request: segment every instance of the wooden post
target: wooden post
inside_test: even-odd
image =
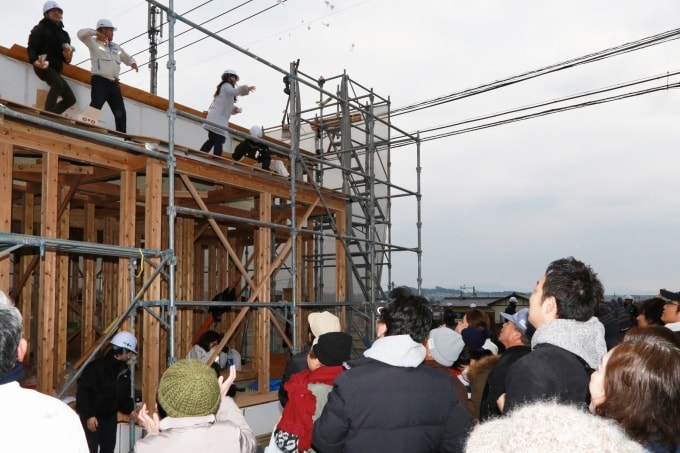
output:
[[[54,387],[55,353],[54,355],[55,343],[56,279],[57,263],[55,251],[46,250],[41,260],[40,281],[40,308],[37,315],[38,319],[38,333],[37,360],[39,364],[37,378],[37,390],[50,395]],[[50,153],[43,153],[41,204],[41,236],[49,238],[56,238],[57,234],[58,182],[58,155]]]
[[[60,254],[57,259],[57,265],[58,269],[57,278],[57,283],[58,287],[57,294],[56,322],[57,328],[56,369],[57,376],[59,376],[67,359],[68,333],[67,319],[69,302],[69,268],[70,260],[68,254]],[[69,239],[70,215],[70,203],[62,212],[58,220],[58,237],[65,239]],[[68,187],[61,187],[61,193],[62,203],[68,197],[70,192]]]
[[[12,184],[13,160],[12,145],[8,143],[0,143],[0,199],[4,200],[0,205],[0,232],[11,232],[12,208]],[[0,289],[9,296],[10,280],[10,261],[9,257],[0,259]]]
[[[32,304],[34,284],[33,284],[34,279],[28,279],[23,289],[20,293],[20,301],[15,301],[23,315],[23,328],[24,336],[28,343],[28,351],[33,351],[33,333],[31,327],[31,318],[28,314],[32,313]],[[35,217],[35,195],[27,193],[23,195],[24,203],[22,213],[23,233],[31,236],[35,233],[34,229]],[[32,266],[33,258],[30,255],[21,257],[20,267],[22,276],[28,273],[33,273]],[[6,290],[10,287],[4,287]]]
[[[336,268],[335,276],[336,278],[336,301],[347,301],[346,286],[347,266],[345,249],[340,239],[335,239],[336,253],[336,260],[335,258]],[[341,237],[345,235],[346,231],[346,215],[344,211],[338,210],[336,213],[336,223],[338,230],[338,235]],[[347,326],[345,315],[344,305],[339,316],[342,326]]]
[[[142,349],[143,355],[142,386],[143,398],[148,407],[154,407],[160,373],[161,352],[165,352],[160,343],[160,323],[153,317],[144,311],[142,319]],[[145,213],[145,228],[144,232],[145,248],[152,249],[161,249],[162,207],[162,189],[163,163],[148,161],[146,168]],[[144,296],[144,300],[159,300],[161,292],[161,280],[157,277],[149,286]],[[150,265],[144,264],[144,277],[152,275],[153,269]],[[159,307],[152,307],[151,310],[160,315]]]
[[[136,238],[136,182],[137,176],[136,172],[130,171],[121,171],[120,196],[120,207],[118,239],[120,245],[129,247],[133,247],[137,245]],[[130,296],[130,275],[129,271],[130,259],[121,258],[118,262],[117,282],[118,292],[116,300],[116,304],[115,313],[122,313],[127,306],[131,303]],[[121,329],[130,330],[129,321],[125,320],[121,325]],[[142,271],[141,255],[138,263],[137,272]]]
[[[96,276],[96,258],[90,255],[83,255],[83,280],[82,284],[83,330],[81,337],[81,350],[86,351],[97,341],[95,328],[104,329],[106,325],[95,325],[95,319],[97,315]],[[84,211],[84,240],[88,242],[97,242],[97,234],[95,224],[95,207],[93,203],[86,203]],[[102,317],[99,321],[103,322]]]
[[[261,307],[256,310],[255,325],[256,338],[255,345],[255,362],[257,366],[258,393],[265,393],[269,391],[270,362],[270,320],[271,314],[270,310]],[[254,281],[262,284],[263,280],[269,281],[271,273],[269,273],[271,257],[271,228],[257,227],[254,235],[255,243],[255,270]],[[260,196],[257,204],[259,220],[263,222],[271,222],[272,196],[264,191]],[[258,299],[262,302],[271,301],[270,284],[264,284]]]

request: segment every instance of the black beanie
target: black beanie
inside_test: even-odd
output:
[[[328,366],[337,366],[348,360],[349,360],[352,347],[352,337],[348,334],[340,332],[329,332],[318,337],[313,347],[314,353],[322,364]]]

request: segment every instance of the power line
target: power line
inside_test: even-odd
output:
[[[248,16],[223,28],[212,33],[217,34],[242,23],[268,11],[269,10],[278,6],[287,1],[288,0],[283,0],[274,4]],[[254,0],[248,0],[225,12],[199,24],[201,26],[215,19],[231,12]],[[211,36],[206,35],[198,39],[183,46],[174,49],[175,53],[198,43],[210,37]],[[181,36],[183,34],[193,30],[194,29],[188,29],[183,32],[175,35],[175,37]],[[156,58],[164,58],[170,54],[166,53]],[[165,44],[169,40],[164,40],[158,44]],[[145,51],[141,51],[133,55],[139,55]],[[122,73],[123,74],[131,70],[130,68]],[[148,62],[142,63],[143,64],[147,64]]]
[[[597,61],[654,45],[680,38],[680,29],[672,30],[597,52],[551,65],[472,88],[394,109],[391,114],[396,116],[432,107],[479,94],[534,78],[580,65]]]
[[[555,108],[502,120],[443,133],[421,138],[421,142],[425,142],[476,131],[488,128],[499,126],[515,122],[522,121],[574,109],[592,106],[624,99],[653,93],[674,88],[680,88],[680,82],[665,84],[650,88],[609,97],[603,98],[563,107]],[[400,144],[396,144],[393,148],[405,146],[411,143],[405,142]]]
[[[118,44],[121,45],[126,44],[144,36],[146,36],[149,30],[146,30],[141,33],[137,35]],[[199,5],[194,7],[187,11],[182,14],[182,16],[191,13],[213,1],[214,0],[207,0]],[[80,66],[81,64],[86,63],[91,60],[88,58],[80,62],[76,63],[76,66]],[[141,50],[132,56],[138,55],[147,50],[148,49]],[[166,21],[161,24],[160,27],[169,23]],[[253,0],[248,0],[251,1]],[[225,14],[227,13],[222,13]]]
[[[672,72],[647,77],[642,79],[626,82],[611,86],[550,100],[486,115],[463,120],[447,124],[418,130],[418,132],[423,133],[431,132],[475,122],[494,118],[510,114],[538,108],[567,101],[617,90],[630,87],[657,80],[672,77],[680,74],[680,69]]]

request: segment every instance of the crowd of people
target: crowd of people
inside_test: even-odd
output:
[[[591,267],[571,257],[553,261],[536,283],[527,308],[502,312],[503,324],[497,337],[491,334],[488,313],[473,307],[458,321],[435,326],[429,302],[403,286],[392,291],[386,305],[379,309],[376,322],[376,339],[360,357],[353,357],[352,337],[343,331],[339,318],[328,311],[308,315],[309,345],[290,359],[280,395],[283,410],[264,452],[442,452],[589,451],[679,453],[680,445],[680,294],[661,289],[659,297],[643,301],[627,312],[631,325],[625,328],[618,343],[607,345],[604,324],[597,318],[604,296],[604,287]],[[136,339],[131,332],[120,331],[111,339],[110,352],[86,366],[78,383],[76,412],[56,399],[19,386],[27,345],[22,336],[22,316],[5,294],[0,292],[0,397],[22,411],[42,436],[30,436],[21,416],[2,417],[11,451],[112,452],[115,444],[115,413],[127,413],[145,428],[146,435],[135,443],[135,451],[227,451],[254,452],[259,448],[252,431],[229,392],[236,375],[236,365],[227,362],[228,378],[214,371],[203,359],[219,344],[220,334],[208,330],[186,359],[174,363],[161,375],[155,408],[136,408],[131,397],[128,362],[136,353]],[[492,336],[494,347],[487,349]]]

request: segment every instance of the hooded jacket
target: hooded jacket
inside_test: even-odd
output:
[[[532,338],[532,352],[524,356],[512,365],[506,379],[506,399],[503,413],[515,407],[528,402],[550,398],[555,398],[558,402],[575,404],[583,408],[587,407],[589,400],[588,386],[591,373],[599,364],[602,357],[607,351],[604,335],[604,327],[597,318],[593,317],[585,322],[567,319],[556,319],[548,322],[537,329]]]
[[[337,377],[322,414],[315,422],[312,440],[313,449],[324,453],[343,452],[370,452],[374,453],[402,451],[411,453],[428,452],[453,452],[461,451],[471,424],[470,415],[457,397],[450,375],[424,365],[425,347],[415,342],[407,335],[381,337],[364,353],[365,357],[347,362],[350,368]]]
[[[65,30],[62,22],[56,23],[48,18],[43,18],[32,30],[29,36],[27,50],[29,62],[32,64],[38,59],[39,55],[46,54],[50,67],[60,73],[62,72],[64,62],[63,49],[63,45],[71,43],[69,35]]]
[[[113,81],[118,80],[120,72],[120,64],[122,62],[129,66],[136,63],[133,57],[128,54],[115,42],[104,43],[96,40],[97,31],[89,28],[85,28],[78,31],[77,36],[90,50],[91,68],[92,75],[97,75]]]

